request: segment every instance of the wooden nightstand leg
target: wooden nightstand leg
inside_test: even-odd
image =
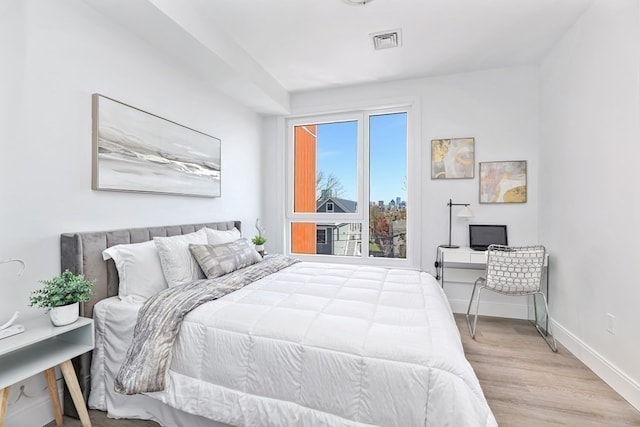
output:
[[[7,410],[10,387],[6,387],[6,388],[0,390],[0,427],[4,427],[5,425],[5,419]]]
[[[83,427],[91,427],[91,424],[86,406],[80,388],[71,360],[67,360],[60,365],[61,370],[79,416]]]
[[[56,425],[59,426],[63,424],[63,417],[58,391],[55,375],[55,368],[50,368],[44,371],[45,376],[49,393],[53,408],[55,417]]]

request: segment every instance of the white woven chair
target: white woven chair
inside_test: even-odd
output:
[[[551,333],[551,324],[546,297],[540,290],[545,258],[545,247],[541,245],[516,247],[514,246],[490,245],[487,254],[486,272],[484,277],[479,277],[475,282],[466,315],[467,322],[471,336],[474,340],[476,330],[481,291],[485,289],[507,295],[532,295],[534,306],[535,326],[537,330],[553,351],[557,352],[557,345],[554,337]],[[547,331],[543,332],[538,323],[538,317],[535,294],[542,296],[547,317]],[[472,327],[469,315],[476,292],[476,288],[478,288],[474,322]]]

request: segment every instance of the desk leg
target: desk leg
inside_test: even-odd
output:
[[[63,424],[63,418],[55,375],[55,368],[50,368],[44,371],[48,389],[55,417],[56,425],[59,426]]]
[[[68,387],[73,401],[81,421],[83,427],[91,427],[91,424],[88,413],[73,366],[71,360],[67,360],[60,365],[65,381]]]
[[[5,425],[5,419],[7,411],[9,392],[11,387],[7,387],[1,390],[0,391],[0,427],[4,427]]]
[[[440,254],[440,273],[441,283],[441,287],[444,288],[444,282],[445,280],[444,276],[445,272],[444,259],[444,254],[443,252],[439,250]]]

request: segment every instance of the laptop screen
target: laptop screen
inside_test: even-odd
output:
[[[507,232],[507,225],[481,225],[469,224],[469,239],[471,248],[477,250],[486,250],[490,244],[508,245]]]

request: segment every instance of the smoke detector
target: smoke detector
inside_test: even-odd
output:
[[[368,3],[369,3],[374,0],[341,0],[345,3],[350,5],[359,6],[363,6]]]
[[[398,47],[402,45],[401,29],[397,29],[395,30],[391,30],[374,33],[370,34],[372,39],[375,50],[379,50]]]

